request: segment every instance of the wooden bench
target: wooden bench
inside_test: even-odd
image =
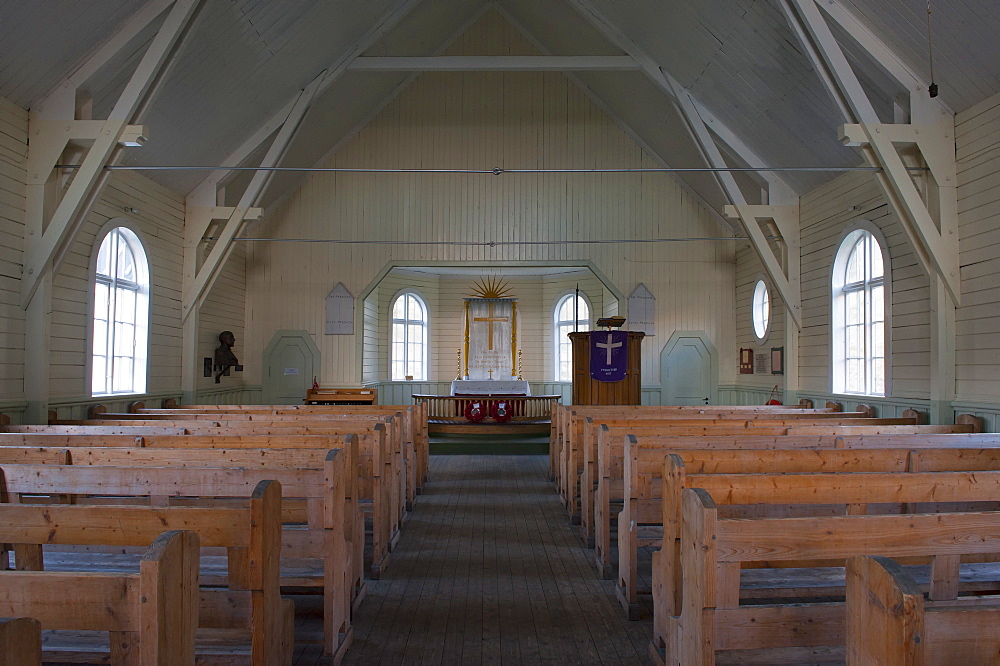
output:
[[[324,600],[324,648],[331,654],[335,654],[342,640],[349,640],[350,596],[350,570],[345,533],[345,485],[347,458],[340,449],[327,452],[322,469],[264,468],[154,467],[140,465],[135,467],[76,465],[1,465],[9,494],[62,495],[73,492],[76,503],[122,504],[117,500],[105,496],[147,496],[157,505],[230,506],[232,497],[246,496],[262,480],[277,480],[284,495],[281,511],[281,586],[320,591]],[[204,581],[222,583],[228,581],[224,569],[211,575],[206,572]],[[177,455],[176,451],[162,449],[164,461]]]
[[[428,480],[429,450],[427,405],[420,403],[406,406],[390,405],[350,406],[266,405],[199,405],[179,406],[171,409],[222,413],[244,411],[253,412],[257,411],[264,412],[273,411],[282,414],[330,413],[347,415],[384,414],[402,411],[405,417],[408,413],[413,422],[410,427],[415,455],[416,472],[413,476],[417,485],[416,494],[421,493],[423,484]],[[157,413],[164,410],[154,410],[138,409],[135,413]]]
[[[354,519],[348,521],[348,538],[352,545],[351,558],[354,582],[352,586],[356,603],[364,597],[364,565],[365,533],[363,508],[367,507],[372,518],[371,539],[373,573],[376,577],[388,561],[388,551],[392,538],[388,491],[377,476],[373,478],[373,460],[364,461],[358,452],[360,443],[367,437],[377,437],[368,447],[385,447],[384,439],[378,439],[381,428],[377,427],[370,433],[332,437],[313,435],[153,435],[147,436],[44,433],[0,433],[0,447],[20,446],[95,447],[161,448],[208,449],[201,454],[204,461],[219,460],[228,465],[237,463],[236,452],[247,449],[316,449],[324,453],[332,448],[343,448],[348,454],[348,468],[356,471],[346,479],[347,516]],[[244,455],[238,461],[249,466],[257,454],[250,454],[250,460]],[[137,450],[132,455],[135,460],[145,460]],[[228,457],[220,457],[220,451],[228,453]],[[52,426],[58,431],[66,426]]]
[[[937,605],[933,602],[925,602],[921,589],[907,571],[892,559],[878,556],[854,556],[848,562],[846,572],[846,654],[847,664],[878,664],[882,666],[920,666],[936,664],[981,664],[996,663],[1000,650],[1000,634],[996,630],[1000,617],[1000,602],[995,597],[986,603],[969,606]]]
[[[401,523],[405,520],[407,483],[404,469],[402,437],[399,420],[392,416],[320,417],[305,419],[289,415],[274,416],[245,414],[219,415],[193,413],[185,420],[171,422],[165,419],[144,420],[136,418],[121,420],[107,419],[71,421],[61,421],[57,427],[103,427],[108,425],[119,428],[133,426],[153,426],[164,423],[183,426],[184,430],[179,434],[222,435],[242,434],[247,435],[325,435],[332,436],[356,433],[360,435],[382,425],[388,448],[386,453],[380,448],[369,450],[364,439],[361,443],[362,461],[371,456],[374,460],[373,465],[382,471],[377,475],[389,493],[393,540],[397,539]]]
[[[656,414],[668,417],[680,417],[686,414],[737,413],[804,413],[821,414],[838,412],[839,408],[830,407],[817,409],[806,408],[799,405],[783,406],[639,406],[597,406],[563,405],[554,400],[552,407],[552,422],[550,438],[550,479],[557,483],[557,487],[561,492],[560,462],[571,428],[571,419],[575,413],[580,418],[589,416],[596,419],[612,415],[626,417],[647,414]]]
[[[823,660],[816,654],[842,659],[844,636],[844,604],[814,599],[843,593],[843,583],[794,584],[787,590],[769,583],[755,593],[777,602],[741,605],[741,564],[765,561],[771,566],[786,562],[802,568],[812,562],[828,564],[861,554],[931,558],[930,597],[954,600],[959,592],[1000,591],[995,570],[988,579],[962,584],[959,579],[959,555],[995,553],[998,543],[991,535],[1000,525],[1000,512],[884,515],[839,515],[769,518],[721,518],[714,497],[734,505],[798,505],[811,511],[829,505],[864,505],[868,503],[979,502],[994,504],[1000,490],[1000,472],[978,472],[701,475],[696,481],[700,486],[683,490],[680,538],[675,540],[665,524],[664,545],[654,559],[654,599],[663,594],[654,619],[654,640],[650,655],[658,662],[674,664],[711,664],[719,651],[735,658],[782,663]],[[674,612],[673,588],[681,579],[679,613]]]
[[[329,388],[320,388],[308,389],[303,403],[310,405],[328,405],[361,404],[374,405],[377,401],[377,390],[373,388],[351,387]]]
[[[189,531],[167,531],[154,540],[140,562],[138,573],[120,574],[78,574],[43,571],[0,571],[0,616],[20,616],[34,618],[45,629],[57,629],[110,632],[111,654],[109,663],[125,665],[158,665],[193,664],[195,660],[195,629],[198,623],[198,535]]]
[[[589,547],[602,548],[595,540],[596,534],[599,530],[594,499],[604,478],[621,479],[623,449],[620,436],[631,432],[643,437],[656,436],[685,436],[684,432],[672,426],[669,434],[659,425],[650,426],[650,421],[639,421],[623,425],[613,420],[610,425],[603,422],[596,427],[585,424],[586,446],[596,449],[596,464],[585,466],[580,482],[581,534]],[[946,433],[973,433],[973,425],[932,426],[904,425],[858,426],[839,425],[818,427],[814,430],[804,434],[800,428],[789,428],[775,434],[782,436],[810,437],[818,441],[829,441],[838,436],[854,437],[859,429],[870,429],[871,435],[894,433],[898,435],[915,434],[922,436]],[[763,444],[772,436],[761,436],[759,428],[741,438],[745,441],[755,440],[762,443],[762,448],[776,448],[769,444]],[[711,438],[712,434],[686,432],[690,435]],[[716,428],[714,436],[722,436],[722,431]],[[610,453],[605,452],[611,446]],[[976,446],[983,444],[970,444]]]
[[[362,486],[359,491],[363,497],[373,497],[373,503],[364,505],[365,510],[371,510],[373,529],[373,558],[372,577],[377,578],[389,563],[389,554],[399,538],[405,510],[402,491],[404,482],[400,467],[401,457],[399,432],[392,417],[371,417],[358,420],[331,422],[306,421],[304,425],[287,425],[263,420],[252,422],[242,419],[234,421],[221,421],[194,419],[184,422],[183,434],[216,437],[250,436],[269,437],[272,446],[282,438],[300,435],[340,437],[355,433],[359,438],[359,452],[358,459],[361,470]],[[50,426],[65,433],[90,434],[92,426],[83,421],[78,425]],[[188,446],[176,442],[173,446]],[[147,423],[141,420],[132,423]],[[143,431],[134,431],[141,436]],[[193,446],[202,446],[200,441]]]
[[[645,445],[628,436],[623,492],[624,504],[618,519],[618,561],[616,587],[618,597],[630,619],[638,619],[638,594],[651,592],[638,589],[638,548],[645,546],[660,547],[667,507],[661,476],[666,455],[675,454],[684,462],[683,475],[698,474],[844,472],[894,472],[1000,470],[1000,448],[948,449],[880,449],[870,450],[822,449],[807,447],[808,439],[792,438],[784,450],[757,450],[736,446],[729,450],[707,450],[699,448],[673,450],[650,444]],[[1000,447],[1000,436],[995,436],[979,444]],[[611,568],[606,559],[597,561],[599,565]],[[678,444],[697,444],[697,440],[686,440]],[[675,493],[688,481],[671,488]]]
[[[791,427],[798,425],[810,425],[819,422],[805,418],[785,418],[769,415],[751,415],[747,418],[734,419],[728,418],[693,418],[664,418],[647,415],[641,418],[615,419],[600,417],[599,422],[614,427],[668,428],[677,435],[718,434],[788,434]],[[580,490],[578,480],[585,471],[585,466],[596,464],[596,446],[583,442],[586,434],[588,442],[594,442],[593,429],[600,425],[591,418],[589,427],[586,418],[579,424],[578,447],[571,439],[567,448],[564,490],[564,499],[573,522],[580,522],[576,517],[581,510],[577,502]],[[915,425],[915,418],[885,419],[872,419],[855,416],[840,420],[823,418],[823,427],[833,428],[849,422],[860,425],[884,426],[909,425]]]
[[[202,589],[199,593],[200,610],[197,624],[204,629],[241,629],[246,631],[235,644],[230,640],[197,645],[196,652],[207,659],[223,654],[235,659],[242,656],[255,666],[292,664],[294,645],[294,602],[280,597],[279,560],[281,545],[281,487],[277,481],[262,481],[252,490],[247,507],[158,507],[127,505],[108,506],[0,504],[0,541],[13,543],[17,570],[43,570],[43,562],[43,546],[139,546],[150,543],[164,530],[183,528],[197,533],[202,548],[216,547],[228,549],[228,589]],[[107,557],[47,552],[44,569],[85,574],[104,571]],[[46,643],[47,651],[79,653],[95,649],[74,637],[65,641],[49,638]],[[12,479],[12,486],[23,492],[32,490],[25,484]],[[71,494],[75,489],[71,480],[59,489]],[[349,627],[343,627],[342,637],[350,638]],[[114,469],[108,469],[108,479],[117,476]],[[109,493],[120,489],[109,483]],[[117,560],[111,563],[111,569],[121,566]]]
[[[593,543],[598,571],[609,577],[612,562],[610,549],[611,523],[615,516],[610,507],[611,503],[624,501],[625,471],[625,451],[629,438],[621,434],[623,430],[633,435],[640,446],[653,449],[726,448],[772,449],[835,448],[959,448],[991,447],[1000,445],[1000,435],[967,433],[954,435],[929,434],[879,435],[838,435],[718,436],[687,437],[661,434],[661,429],[615,428],[602,424],[597,437],[598,461],[596,473],[596,489],[583,483],[582,490],[591,490],[593,498]],[[850,427],[838,428],[833,432],[851,431]],[[656,468],[651,474],[659,479],[660,470]],[[587,500],[584,496],[580,501],[586,508]]]
[[[102,414],[99,420],[104,421],[117,417],[127,417],[121,420],[156,419],[185,421],[193,419],[267,421],[274,421],[279,427],[287,422],[299,424],[309,421],[334,421],[338,423],[349,420],[387,417],[393,417],[399,428],[401,458],[405,483],[404,491],[408,510],[412,507],[426,479],[428,447],[426,410],[413,406],[383,406],[345,409],[336,407],[306,406],[225,406],[217,407],[193,406],[182,409],[140,409],[134,414]]]
[[[677,420],[662,421],[658,418],[623,419],[604,417],[596,418],[588,415],[580,423],[579,438],[582,443],[582,469],[580,473],[579,494],[581,537],[588,547],[595,547],[594,518],[595,514],[594,501],[596,488],[602,476],[598,469],[602,443],[608,441],[606,435],[604,440],[600,439],[603,430],[611,430],[613,438],[632,432],[640,428],[651,431],[660,427],[684,427]],[[744,413],[747,421],[767,420],[770,424],[774,419],[774,413],[754,413],[747,409]],[[722,428],[726,421],[734,420],[740,413],[725,413],[720,411],[712,422]],[[813,418],[813,410],[798,409],[796,413],[781,415],[798,419]],[[843,413],[827,412],[816,415],[823,419],[838,417]],[[862,418],[862,412],[847,415],[851,418]],[[906,420],[916,420],[911,417]]]
[[[880,424],[916,424],[915,416],[898,419],[868,419],[868,412],[834,413],[810,413],[800,409],[792,413],[745,411],[732,412],[720,409],[709,412],[679,412],[674,409],[665,412],[658,407],[644,410],[614,411],[604,408],[603,413],[597,415],[573,411],[567,423],[561,455],[562,495],[570,494],[575,487],[577,474],[586,471],[585,467],[595,461],[592,446],[588,448],[587,427],[588,418],[593,427],[603,423],[624,425],[641,423],[650,426],[660,423],[674,427],[751,427],[768,425],[772,427],[780,425],[791,426],[827,423],[831,421],[873,425]]]

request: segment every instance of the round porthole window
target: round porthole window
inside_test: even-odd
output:
[[[769,296],[768,290],[763,280],[759,280],[756,284],[754,291],[752,306],[752,319],[755,336],[762,341],[768,330],[770,313]]]

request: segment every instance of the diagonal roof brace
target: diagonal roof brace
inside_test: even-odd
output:
[[[321,95],[343,75],[354,61],[366,50],[375,44],[390,30],[404,19],[422,0],[398,0],[364,36],[360,37],[352,50],[327,68],[322,76],[314,95]],[[301,96],[296,94],[277,112],[243,142],[237,149],[220,163],[228,165],[241,164],[268,140],[277,131],[281,128]],[[220,169],[213,172],[197,186],[188,198],[189,203],[195,201],[215,200],[215,189],[234,172],[230,170]]]
[[[231,209],[231,213],[218,239],[183,296],[182,320],[186,321],[195,310],[199,308],[233,250],[233,241],[245,226],[248,213],[263,193],[274,172],[264,170],[255,172],[237,206]],[[259,166],[266,167],[277,166],[287,150],[321,85],[328,75],[324,69],[300,94]]]
[[[731,172],[721,171],[714,174],[731,204],[726,207],[726,214],[739,220],[764,268],[784,302],[791,317],[797,328],[801,328],[801,299],[798,250],[799,227],[797,207],[754,206],[749,204]],[[727,166],[720,150],[697,110],[692,99],[676,80],[664,74],[672,88],[685,121],[709,165],[718,168]],[[759,219],[774,219],[787,249],[787,258],[784,267],[773,251],[759,225]]]
[[[596,9],[591,0],[567,0],[588,23],[609,41],[633,58],[653,84],[668,96],[677,101],[676,89],[684,89],[648,55]],[[685,90],[685,94],[697,110],[699,116],[715,135],[731,152],[748,165],[762,168],[766,163],[741,139],[692,95]],[[776,173],[762,171],[759,175],[771,184],[778,184],[790,191],[794,190]]]
[[[951,299],[958,306],[961,298],[957,230],[957,190],[953,116],[942,114],[939,122],[929,126],[883,124],[814,0],[781,0],[781,5],[792,28],[805,48],[815,68],[849,124],[841,130],[842,141],[849,145],[858,145],[869,164],[881,168],[877,178],[887,198],[892,206],[925,270],[941,279]],[[899,144],[915,145],[930,168],[933,179],[925,183],[925,189],[936,188],[930,198],[938,202],[937,210],[930,211],[924,196],[918,189],[897,148]]]
[[[116,160],[121,151],[119,144],[139,143],[138,136],[144,136],[144,130],[136,131],[129,123],[148,101],[187,30],[202,0],[175,0],[173,6],[127,84],[106,121],[66,121],[69,125],[64,136],[47,137],[41,155],[29,158],[34,177],[43,181],[51,171],[41,172],[50,163],[54,168],[53,151],[56,155],[64,149],[70,136],[96,131],[96,135],[73,180],[63,195],[40,237],[33,239],[28,245],[21,285],[21,306],[28,308],[43,276],[52,270],[53,262],[60,247],[68,246],[74,238],[82,220],[88,213],[107,177],[104,167]],[[45,220],[36,220],[28,227],[41,229]],[[57,95],[64,103],[68,93],[61,91]],[[33,206],[32,210],[42,211],[41,207]],[[77,122],[85,123],[76,127]]]

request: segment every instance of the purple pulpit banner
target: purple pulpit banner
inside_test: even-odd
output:
[[[604,382],[616,382],[625,379],[628,364],[628,331],[595,331],[590,333],[590,370],[592,379]]]

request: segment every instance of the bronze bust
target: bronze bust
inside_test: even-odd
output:
[[[222,375],[229,375],[229,369],[234,368],[238,372],[243,370],[243,367],[233,353],[232,348],[235,343],[235,335],[230,331],[224,331],[219,334],[220,345],[215,351],[214,359],[215,379],[215,383],[220,383],[220,379]]]

